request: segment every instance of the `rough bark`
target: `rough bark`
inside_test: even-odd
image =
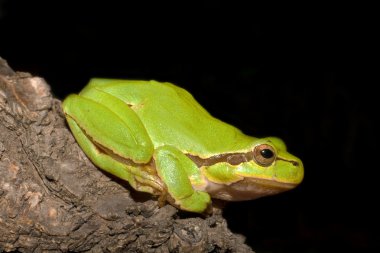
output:
[[[60,106],[61,102],[53,97],[44,79],[25,73],[14,72],[0,57],[0,251],[40,252],[44,251],[65,252],[244,252],[253,252],[244,242],[244,237],[230,232],[220,210],[209,216],[194,215],[182,212],[167,204],[160,208],[155,197],[137,193],[130,188],[128,184],[103,173],[90,162],[78,146],[67,127]]]

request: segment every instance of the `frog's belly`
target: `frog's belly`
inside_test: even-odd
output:
[[[272,195],[292,189],[297,185],[293,184],[279,182],[261,179],[246,178],[242,180],[228,185],[224,184],[219,184],[212,182],[208,181],[207,186],[202,189],[210,194],[212,198],[213,198],[231,201],[235,201],[250,200],[266,196]]]

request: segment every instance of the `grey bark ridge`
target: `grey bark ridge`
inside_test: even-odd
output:
[[[60,107],[61,102],[52,96],[49,86],[43,78],[33,76],[27,73],[15,72],[7,65],[6,61],[0,58],[0,252],[221,252],[253,252],[244,242],[244,237],[233,233],[229,230],[220,210],[209,216],[191,215],[184,215],[174,207],[167,205],[159,208],[155,197],[145,196],[141,199],[127,184],[105,174],[91,163],[77,145],[66,124]]]

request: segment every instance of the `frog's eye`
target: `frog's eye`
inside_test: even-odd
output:
[[[254,158],[257,163],[262,166],[266,167],[271,165],[274,161],[276,157],[274,148],[271,146],[267,144],[263,144],[256,146],[253,153],[254,153]]]

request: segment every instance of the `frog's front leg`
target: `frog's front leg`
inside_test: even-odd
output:
[[[199,171],[199,169],[193,161],[177,149],[171,146],[162,146],[157,149],[154,154],[154,158],[157,172],[159,176],[165,184],[168,192],[174,203],[173,204],[184,210],[201,213],[208,207],[211,202],[209,194],[205,192],[193,189],[193,185],[199,185],[203,184],[202,177]]]

